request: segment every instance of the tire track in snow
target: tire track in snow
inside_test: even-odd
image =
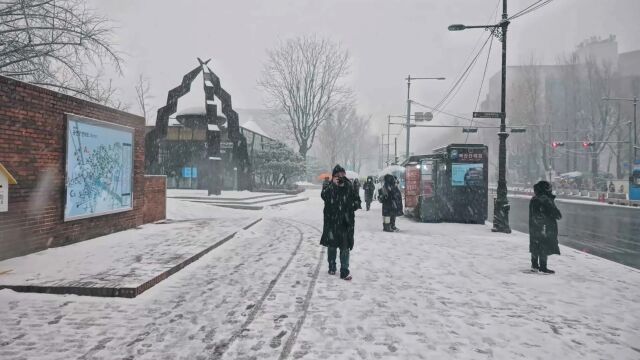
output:
[[[286,359],[290,354],[297,339],[297,337],[306,319],[312,296],[315,289],[316,283],[325,253],[325,249],[323,246],[319,254],[318,261],[305,296],[302,313],[291,332],[291,333],[287,340],[279,357],[280,360]],[[314,226],[295,220],[288,220],[305,225],[315,230],[320,234],[323,232],[320,229]],[[295,228],[302,234],[303,232],[296,226],[292,226]]]
[[[256,303],[249,313],[245,322],[241,325],[239,329],[235,331],[227,341],[216,346],[212,355],[211,355],[210,359],[215,360],[220,360],[230,346],[251,324],[255,319],[258,313],[261,309],[265,301],[270,294],[280,278],[287,269],[299,251],[304,239],[304,233],[294,225],[288,224],[294,228],[299,232],[299,239],[297,244],[286,263],[280,270],[274,279],[270,283],[266,291]],[[284,226],[284,219],[275,219],[274,221]]]

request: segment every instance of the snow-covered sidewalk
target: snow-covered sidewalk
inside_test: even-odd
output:
[[[371,212],[359,211],[356,216],[356,239],[350,262],[354,278],[351,283],[327,274],[326,251],[318,245],[322,223],[322,206],[318,191],[310,191],[310,201],[254,212],[264,219],[135,299],[99,298],[16,293],[5,289],[0,294],[0,359],[329,359],[636,359],[640,358],[640,271],[561,246],[563,255],[550,257],[550,267],[558,271],[554,276],[529,273],[528,237],[523,234],[493,234],[486,225],[422,224],[400,218],[398,224],[402,233],[382,233],[379,204],[374,203]],[[185,220],[211,217],[240,218],[249,212],[172,199],[168,200],[168,217]]]
[[[215,247],[230,239],[238,231],[260,221],[259,217],[245,217],[229,221],[225,219],[209,219],[173,221],[145,225],[139,228],[120,232],[62,247],[52,248],[28,255],[0,261],[0,288],[9,287],[20,291],[105,296],[134,297],[197,259]]]

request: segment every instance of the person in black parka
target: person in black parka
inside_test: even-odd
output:
[[[332,173],[332,181],[325,185],[322,190],[321,196],[324,202],[324,222],[323,231],[320,244],[328,248],[329,274],[334,275],[337,269],[336,264],[337,249],[340,248],[340,278],[347,280],[352,279],[349,269],[349,255],[354,245],[355,211],[360,208],[360,199],[354,188],[352,183],[346,177],[346,172],[340,165],[336,165]]]
[[[370,210],[370,206],[373,200],[373,197],[375,189],[375,185],[373,181],[373,177],[369,176],[368,176],[366,181],[363,187],[365,195],[366,209],[368,211]]]
[[[358,196],[359,199],[361,185],[358,179],[356,177],[352,182],[355,194]],[[361,209],[361,206],[359,205],[358,209]]]
[[[550,183],[546,181],[540,181],[534,185],[534,195],[530,201],[529,208],[529,225],[531,262],[532,270],[552,274],[556,272],[547,268],[547,256],[554,254],[560,254],[558,242],[558,231],[557,220],[561,219],[561,213],[556,206],[554,201],[555,197],[552,193],[552,187]]]
[[[402,203],[402,195],[397,185],[395,177],[387,173],[384,177],[384,182],[381,188],[379,189],[378,198],[382,204],[383,226],[383,231],[388,232],[400,231],[395,225],[395,220],[397,216],[403,216]]]

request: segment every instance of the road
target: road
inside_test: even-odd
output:
[[[557,204],[563,215],[563,219],[559,223],[559,242],[564,245],[629,266],[640,270],[640,209],[620,206],[607,205],[599,203],[571,202],[557,200]],[[508,197],[511,205],[510,222],[512,229],[523,232],[528,233],[528,206],[529,200],[523,196]],[[491,221],[493,212],[492,206],[493,201],[490,197],[489,206],[489,221]]]

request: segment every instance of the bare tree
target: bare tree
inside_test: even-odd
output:
[[[369,140],[368,133],[368,126],[369,118],[363,116],[355,115],[349,125],[349,127],[347,131],[348,137],[347,141],[345,142],[344,163],[355,171],[359,173],[362,163],[363,155],[371,149],[367,149],[367,140]]]
[[[136,101],[140,111],[141,115],[148,121],[147,115],[152,113],[149,102],[153,98],[150,94],[150,83],[149,79],[142,74],[140,74],[135,86],[136,96]]]
[[[111,38],[113,29],[108,20],[87,9],[83,0],[8,0],[0,3],[0,74],[51,88],[71,95],[84,97],[90,100],[114,106],[124,106],[114,99],[115,90],[109,81],[104,81],[104,75],[100,70],[109,62],[119,74],[121,70],[122,57],[115,51]]]
[[[599,173],[599,159],[600,155],[607,147],[607,143],[618,128],[620,119],[617,115],[611,103],[606,101],[602,101],[602,97],[611,97],[613,89],[613,78],[614,74],[612,64],[605,62],[599,63],[596,59],[588,58],[585,64],[587,77],[586,80],[587,84],[587,106],[582,113],[582,119],[585,127],[588,132],[588,140],[594,142],[590,153],[591,157],[591,170],[594,177]]]
[[[349,69],[349,55],[335,43],[325,39],[318,39],[314,37],[299,37],[283,42],[278,48],[267,51],[268,60],[265,64],[262,77],[258,84],[266,93],[271,107],[282,109],[288,116],[290,129],[293,134],[299,149],[299,153],[306,159],[307,152],[313,146],[318,129],[331,115],[337,108],[350,101],[351,91],[342,83]]]
[[[344,106],[340,108],[325,121],[320,128],[318,134],[321,146],[321,151],[323,163],[329,168],[333,167],[339,159],[343,159],[343,155],[346,149],[346,143],[349,139],[349,135],[352,122],[356,116],[355,108]]]
[[[532,55],[526,65],[520,67],[517,80],[512,91],[512,102],[513,108],[510,112],[516,123],[529,124],[528,136],[514,141],[518,141],[520,146],[516,147],[517,154],[523,161],[525,168],[524,177],[528,180],[535,180],[542,174],[550,170],[549,153],[549,126],[545,115],[542,111],[544,107],[542,95],[543,91],[543,80],[538,62]]]

